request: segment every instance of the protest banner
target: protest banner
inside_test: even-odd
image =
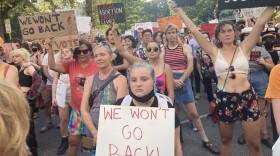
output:
[[[278,0],[218,0],[218,8],[219,10],[230,9],[235,9],[248,8],[252,8],[268,6],[278,6],[280,5],[280,1]]]
[[[77,25],[78,33],[85,33],[89,34],[91,30],[92,23],[91,22],[91,17],[83,16],[76,16],[76,21]]]
[[[125,23],[126,19],[125,17],[124,4],[122,3],[113,3],[111,4],[98,5],[97,7],[98,9],[99,18],[101,26],[102,25],[110,24],[111,22],[120,23]]]
[[[135,156],[152,155],[161,156],[174,156],[175,151],[174,144],[174,135],[175,113],[174,108],[134,107],[126,106],[122,106],[102,105],[100,108],[99,124],[98,129],[97,145],[96,156],[122,156],[126,155]]]
[[[260,7],[256,8],[251,8],[241,9],[241,13],[240,13],[244,19],[256,17],[259,17],[261,13],[262,13],[265,8],[266,7]]]
[[[59,50],[67,48],[74,48],[79,46],[79,36],[77,35],[73,35],[69,36],[57,37],[53,38],[53,42],[52,46],[53,50]]]
[[[201,24],[200,27],[201,32],[208,32],[212,39],[215,35],[215,31],[217,24],[218,23],[211,23],[209,24]]]
[[[157,19],[157,24],[158,22],[159,28],[162,32],[168,24],[173,24],[177,26],[179,30],[182,29],[182,24],[181,20],[180,15],[176,14],[178,15],[170,16],[169,16],[162,18]]]
[[[56,37],[57,36],[65,36],[76,35],[78,34],[75,17],[73,11],[68,11],[66,12],[57,13],[49,14],[44,14],[36,16],[22,16],[18,18],[19,23],[20,25],[22,36],[24,40],[33,39],[43,39],[52,36]]]

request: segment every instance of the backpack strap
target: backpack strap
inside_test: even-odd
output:
[[[165,95],[157,93],[156,92],[156,96],[158,100],[158,107],[164,108],[168,108],[168,103],[169,101],[172,105],[171,99],[170,101],[170,98]]]
[[[122,102],[121,105],[122,106],[130,106],[132,101],[132,97],[129,95],[125,96],[125,97]]]
[[[4,77],[6,78],[7,73],[10,65],[8,64],[7,64],[4,70]]]

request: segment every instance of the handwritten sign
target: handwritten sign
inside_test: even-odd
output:
[[[75,17],[73,11],[68,11],[70,12],[65,12],[49,14],[45,14],[36,16],[23,16],[18,18],[19,23],[20,25],[22,36],[24,40],[33,39],[41,39],[46,38],[50,36],[55,36],[53,37],[59,36],[63,36],[76,35],[78,34]]]
[[[96,6],[98,7],[98,11],[100,23],[102,25],[108,24],[112,22],[120,23],[124,23],[126,21],[125,19],[124,4],[122,3],[111,3],[113,4],[108,4],[100,5]]]
[[[252,51],[250,54],[250,61],[254,61],[261,57],[261,52],[257,51]]]
[[[218,23],[213,23],[209,24],[201,24],[201,28],[200,26],[201,32],[208,32],[212,38],[213,37],[215,36],[215,31],[217,24]]]
[[[91,21],[91,17],[83,16],[76,16],[76,20],[78,32],[81,33],[90,33],[92,24]]]
[[[278,6],[280,5],[280,1],[278,0],[218,0],[218,6],[219,10],[229,9],[233,9],[248,8],[252,8],[268,6]]]
[[[175,151],[174,144],[174,133],[175,112],[173,108],[160,108],[140,107],[120,106],[116,106],[102,105],[100,109],[99,123],[96,155],[99,156],[141,156],[145,155],[154,156],[174,156]]]
[[[57,37],[53,38],[53,50],[58,50],[78,47],[79,45],[79,36],[77,35],[73,35],[69,36]]]
[[[265,8],[266,7],[260,7],[256,8],[251,8],[241,9],[241,13],[239,14],[241,14],[243,18],[247,19],[248,18],[259,17],[261,13],[262,13]]]
[[[157,19],[157,22],[161,31],[163,31],[168,24],[173,24],[177,26],[179,28],[177,29],[182,29],[182,24],[181,20],[180,15],[176,14],[178,15],[170,16],[169,16],[162,18]]]

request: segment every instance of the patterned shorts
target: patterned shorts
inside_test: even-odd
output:
[[[218,104],[217,109],[217,113],[219,120],[225,123],[233,123],[238,120],[249,121],[257,121],[260,116],[260,110],[259,105],[257,102],[257,98],[254,90],[250,86],[250,88],[246,90],[241,93],[232,93],[224,92],[220,90],[217,90],[215,95],[214,96],[216,104]]]
[[[82,118],[81,113],[79,110],[71,109],[71,111],[68,127],[68,132],[72,135],[84,135],[86,131],[86,127]]]

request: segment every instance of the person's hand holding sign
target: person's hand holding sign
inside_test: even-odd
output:
[[[49,51],[51,49],[52,45],[52,39],[55,37],[52,36],[50,36],[46,38],[45,41],[44,45],[47,51]]]
[[[112,26],[112,32],[115,33],[118,29],[119,27],[117,23],[116,25],[113,21]]]

